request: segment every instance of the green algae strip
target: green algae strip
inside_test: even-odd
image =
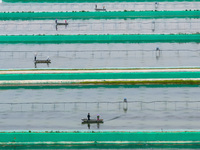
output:
[[[181,87],[196,86],[200,85],[200,80],[185,80],[179,79],[173,80],[169,80],[165,79],[167,80],[154,80],[132,81],[98,81],[100,82],[95,81],[79,82],[75,83],[75,82],[70,84],[68,83],[69,84],[62,83],[62,85],[83,85],[81,86],[88,85],[105,86],[111,85],[116,86],[127,86],[125,85],[140,87],[142,84],[142,86],[153,87],[157,86],[162,87]],[[19,84],[4,84],[4,86],[15,85],[19,86]],[[39,84],[31,84],[34,86],[38,86]],[[45,84],[40,84],[42,85],[50,85],[47,83]],[[26,84],[21,84],[24,85],[28,85]],[[55,84],[50,84],[53,85],[57,85]],[[30,88],[30,83],[29,86]]]
[[[163,42],[176,43],[185,43],[192,42],[199,43],[200,41],[200,34],[190,34],[170,35],[148,35],[142,34],[144,35],[8,35],[10,36],[4,35],[0,35],[0,44],[16,44],[20,43],[27,44],[50,44],[69,43],[148,43]]]
[[[61,19],[65,19],[69,20],[70,19],[149,19],[156,18],[154,19],[164,18],[168,19],[169,18],[200,18],[200,11],[124,11],[112,12],[114,11],[110,12],[10,12],[8,13],[0,12],[0,20],[43,20],[47,19],[50,20]]]
[[[95,80],[114,79],[178,79],[182,78],[189,79],[200,78],[200,72],[122,72],[118,73],[61,73],[49,74],[45,73],[41,74],[0,74],[0,81],[5,81],[5,80],[9,81],[18,80],[91,80],[91,79]]]
[[[70,83],[70,81],[62,80],[61,82],[59,81],[57,82],[56,80],[52,82],[45,80],[44,83],[41,79],[39,83],[38,81],[36,82],[25,81],[21,82],[19,81],[11,82],[6,82],[8,81],[3,82],[1,81],[0,85],[0,89],[16,89],[20,88],[37,89],[53,89],[52,87],[56,88],[61,87],[75,88],[80,87],[84,88],[95,87],[93,86],[98,87],[111,88],[111,86],[117,88],[115,87],[130,86],[134,86],[138,88],[142,86],[151,87],[194,87],[194,86],[198,87],[200,84],[200,78],[199,80],[189,79],[179,79],[173,80],[175,79],[169,80],[170,79],[162,80],[153,80],[151,79],[147,80],[141,80],[129,81],[131,80],[122,81],[116,80],[118,81],[110,81],[106,80],[96,81],[73,81],[72,79]]]
[[[153,131],[149,132],[130,132],[126,131],[120,132],[115,131],[115,132],[110,131],[94,132],[81,132],[77,131],[73,132],[48,132],[50,131],[42,132],[34,132],[28,131],[30,132],[1,132],[0,135],[0,144],[5,146],[6,145],[38,145],[42,144],[47,145],[53,145],[58,144],[62,145],[89,144],[174,144],[172,145],[181,144],[200,144],[200,139],[199,141],[200,133],[200,132],[196,131],[183,131],[185,132],[180,131],[174,132],[170,131],[162,132],[157,132]]]
[[[106,2],[154,2],[156,1],[154,0],[2,0],[3,2],[16,3],[20,2],[21,3],[45,3],[43,2],[50,3],[84,3],[82,2],[90,3],[99,2],[97,3]],[[157,0],[156,2],[185,2],[183,1],[190,2],[199,2],[199,0]]]

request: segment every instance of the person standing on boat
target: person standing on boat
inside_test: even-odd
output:
[[[87,116],[88,120],[90,120],[90,114],[89,112]]]
[[[34,61],[36,61],[37,57],[36,59],[37,54],[35,52]]]
[[[97,120],[98,122],[100,117],[98,113],[97,118]]]
[[[57,23],[57,18],[55,21],[56,25]]]

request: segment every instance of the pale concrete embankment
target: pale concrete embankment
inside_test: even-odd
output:
[[[0,70],[0,85],[2,86],[11,85],[15,86],[26,85],[56,85],[89,84],[114,84],[112,85],[119,84],[200,84],[200,69],[184,69],[178,68],[180,69],[96,69],[98,70],[93,69],[87,70],[88,69],[78,70],[69,70],[65,69],[59,70],[60,69],[54,70]]]
[[[23,131],[15,132],[9,131],[5,131],[0,133],[0,145],[7,146],[33,146],[31,147],[38,146],[74,146],[81,146],[79,145],[86,146],[104,146],[102,147],[111,146],[120,146],[121,148],[124,146],[144,147],[144,146],[149,148],[156,147],[184,147],[188,147],[192,148],[199,147],[200,143],[199,139],[200,133],[199,131],[70,131]]]

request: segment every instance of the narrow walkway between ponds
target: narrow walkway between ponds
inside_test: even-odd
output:
[[[199,84],[200,78],[200,69],[141,69],[135,70],[129,69],[131,70],[24,70],[0,71],[0,85],[13,85],[18,86],[26,84],[39,85],[46,85],[46,84],[50,85],[55,84],[59,85],[74,84],[139,84],[178,84]]]

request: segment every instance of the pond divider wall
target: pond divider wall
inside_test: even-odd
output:
[[[151,43],[160,42],[179,43],[185,43],[192,42],[199,43],[200,41],[200,34],[176,34],[172,35],[166,34],[168,35],[161,34],[157,35],[159,34],[151,35],[142,34],[140,35],[8,35],[10,36],[4,35],[0,35],[0,44],[16,44],[20,43],[27,44],[49,44],[70,43]]]
[[[179,78],[187,79],[191,79],[200,78],[200,72],[194,72],[190,71],[192,72],[123,72],[113,73],[115,72],[109,73],[84,73],[53,73],[55,74],[49,73],[45,73],[39,74],[35,73],[31,74],[0,74],[0,81],[9,80],[9,81],[14,80],[87,80],[112,79],[117,79],[115,80],[122,79],[181,79]]]
[[[199,71],[195,72],[190,71],[192,72],[131,72],[105,73],[107,72],[102,73],[98,72],[99,73],[53,73],[55,74],[49,73],[44,73],[24,74],[26,73],[18,74],[0,74],[0,86],[16,86],[31,85],[35,86],[46,85],[58,85],[56,86],[63,85],[121,85],[134,85],[138,84],[142,85],[147,84],[175,84],[179,85],[183,84],[198,85],[200,84],[200,73]]]
[[[47,132],[35,131],[25,132],[0,132],[0,145],[8,146],[9,145],[14,146],[33,145],[72,145],[70,146],[79,145],[92,145],[96,146],[100,145],[105,146],[105,144],[110,144],[119,145],[123,144],[127,145],[130,144],[143,146],[145,145],[150,147],[154,145],[162,145],[169,146],[169,145],[173,146],[180,145],[184,146],[185,145],[189,145],[192,147],[199,146],[200,142],[199,138],[200,136],[200,132],[198,131],[156,131],[147,131],[141,132],[143,131],[137,132],[138,131],[133,132],[125,131],[88,131],[83,132],[79,131],[70,132],[54,131],[45,131]]]
[[[156,1],[154,0],[2,0],[3,2],[16,3],[20,2],[21,3],[45,3],[43,2],[52,3],[80,3],[84,2],[88,3],[92,3],[97,2],[95,3],[108,2],[154,2]],[[189,2],[199,2],[199,0],[159,0],[155,2],[184,2],[184,1]]]
[[[121,11],[115,12],[111,11],[113,12],[10,12],[8,13],[0,12],[0,20],[42,20],[49,19],[47,20],[64,19],[62,20],[69,19],[149,19],[156,18],[154,19],[165,18],[200,18],[200,11]]]

